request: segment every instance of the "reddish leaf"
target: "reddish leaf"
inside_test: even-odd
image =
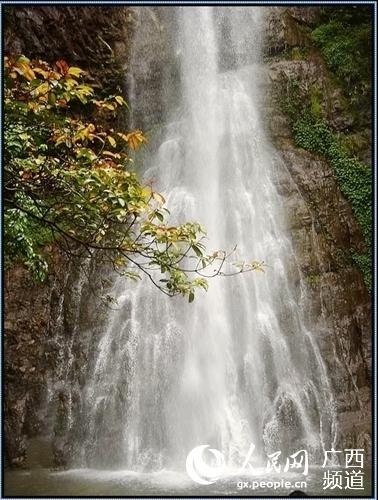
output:
[[[65,60],[61,59],[56,62],[56,66],[59,72],[63,75],[64,75],[68,74],[69,68],[70,68],[68,64]]]

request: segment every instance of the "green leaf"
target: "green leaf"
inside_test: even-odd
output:
[[[192,248],[197,256],[197,257],[201,258],[203,256],[203,252],[195,243],[194,245],[193,243]]]
[[[155,215],[158,219],[158,220],[162,222],[164,221],[164,217],[163,214],[161,214],[158,210],[157,212],[156,210]]]
[[[77,151],[77,159],[84,158],[91,162],[98,158],[97,157],[95,153],[89,148],[79,148]],[[87,179],[87,181],[94,181],[91,179]]]

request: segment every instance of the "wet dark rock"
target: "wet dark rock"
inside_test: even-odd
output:
[[[297,36],[298,32],[315,21],[318,8],[300,7],[293,8],[273,7],[268,18],[269,27],[268,52],[276,56],[267,63],[267,78],[270,83],[269,95],[264,109],[269,134],[280,153],[287,171],[288,177],[277,190],[285,196],[285,205],[289,212],[289,220],[295,251],[311,297],[309,315],[314,326],[313,331],[326,364],[336,398],[339,430],[338,435],[338,448],[357,447],[357,443],[364,443],[366,451],[371,449],[371,395],[370,388],[371,366],[371,301],[360,271],[346,256],[352,247],[364,252],[365,246],[361,230],[355,219],[349,204],[343,196],[330,166],[322,157],[296,147],[291,136],[289,122],[283,111],[282,103],[289,82],[296,82],[305,89],[315,86],[321,97],[320,102],[324,114],[333,127],[339,130],[348,129],[354,122],[354,117],[349,114],[342,91],[334,82],[318,53],[298,60],[288,60],[284,52],[287,47],[311,48],[308,38]],[[362,151],[362,156],[369,159],[369,141],[365,141],[366,151]],[[323,319],[328,328],[323,328]],[[297,28],[293,28],[293,22],[297,23]]]
[[[272,55],[277,55],[292,47],[300,46],[305,47],[311,46],[311,41],[309,37],[309,27],[313,25],[319,17],[319,8],[315,7],[271,7],[269,10],[269,15],[267,20],[266,49],[267,54]]]
[[[112,93],[123,90],[124,85],[124,73],[127,68],[129,40],[132,32],[133,20],[131,12],[127,8],[120,6],[17,6],[7,6],[5,21],[5,53],[22,53],[28,57],[41,59],[53,62],[59,59],[64,59],[73,65],[78,65],[89,72],[96,86],[101,88],[106,93]]]
[[[7,272],[5,276],[5,311],[6,321],[4,331],[4,360],[6,393],[4,410],[6,463],[15,466],[24,465],[27,455],[27,439],[47,430],[45,416],[43,409],[47,396],[46,385],[47,377],[54,369],[54,361],[57,352],[55,347],[49,343],[51,318],[54,313],[51,297],[55,294],[61,293],[62,282],[60,273],[51,273],[45,284],[35,284],[31,278],[27,270],[20,266],[15,266],[12,270]],[[60,255],[56,254],[53,258],[53,267],[59,268],[62,263]],[[52,356],[47,356],[49,349]]]

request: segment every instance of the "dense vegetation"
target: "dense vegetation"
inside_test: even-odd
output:
[[[294,138],[297,145],[310,151],[323,155],[330,163],[343,193],[350,203],[364,236],[367,250],[363,253],[351,248],[350,256],[362,270],[367,287],[371,289],[371,273],[372,189],[371,168],[358,158],[353,149],[353,139],[358,133],[360,128],[370,127],[371,87],[371,9],[363,7],[327,7],[321,10],[320,18],[310,35],[316,47],[320,50],[331,73],[332,84],[342,86],[345,96],[345,113],[353,115],[354,121],[351,129],[342,133],[332,128],[321,106],[323,98],[317,87],[304,85],[299,81],[292,82],[288,87],[287,97],[284,103],[284,108],[290,119]]]
[[[5,58],[4,200],[5,258],[6,266],[18,260],[25,264],[39,281],[45,278],[48,268],[48,243],[55,243],[71,258],[77,259],[78,264],[84,259],[94,255],[126,278],[137,279],[144,273],[163,292],[170,296],[180,294],[187,296],[192,302],[196,286],[207,290],[207,277],[226,274],[223,266],[228,256],[222,250],[206,255],[204,243],[205,231],[198,222],[187,222],[174,226],[167,222],[168,211],[164,206],[165,199],[149,185],[142,184],[134,170],[131,152],[139,149],[147,140],[141,129],[125,132],[113,129],[110,125],[118,110],[127,106],[123,98],[117,94],[96,100],[93,88],[85,82],[85,72],[60,59],[52,66],[40,60],[31,61],[23,56]],[[259,268],[259,263],[241,264],[235,273]],[[156,270],[161,272],[161,279],[156,279]]]
[[[367,247],[371,247],[372,215],[372,195],[371,172],[369,168],[355,157],[350,156],[340,142],[337,136],[324,120],[316,119],[313,114],[310,112],[294,123],[293,130],[294,138],[298,146],[302,147],[310,151],[322,154],[326,157],[333,169],[342,191],[349,201],[362,230]],[[371,289],[371,256],[369,252],[362,253],[352,250],[351,256],[363,273],[367,287]]]
[[[372,7],[357,6],[329,7],[322,8],[320,21],[317,27],[311,33],[312,38],[321,51],[327,64],[337,77],[354,105],[359,106],[370,107],[371,87],[371,33]]]

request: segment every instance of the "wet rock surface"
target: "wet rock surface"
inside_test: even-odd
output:
[[[281,54],[287,49],[298,46],[305,47],[311,46],[311,42],[309,36],[309,30],[319,18],[320,10],[318,7],[270,7],[267,19],[266,48],[266,53],[270,55]]]
[[[7,464],[15,466],[23,465],[27,457],[28,438],[46,432],[46,415],[44,411],[48,394],[47,380],[55,368],[58,348],[53,339],[52,320],[56,311],[56,305],[64,284],[62,273],[56,271],[63,264],[60,256],[55,256],[54,269],[45,283],[36,285],[31,278],[27,270],[20,266],[16,266],[5,274],[5,311],[4,344],[5,402],[4,407],[6,458]]]
[[[268,53],[275,55],[267,61],[267,76],[269,90],[264,109],[268,132],[282,159],[284,167],[278,182],[278,188],[288,211],[291,234],[301,270],[306,279],[311,296],[312,307],[309,313],[315,326],[313,333],[319,345],[327,367],[336,399],[338,419],[338,448],[359,447],[371,450],[371,299],[359,270],[347,257],[348,250],[355,248],[363,251],[365,246],[360,228],[355,219],[349,204],[342,194],[332,170],[325,159],[295,146],[291,133],[288,117],[284,114],[282,105],[287,87],[293,81],[308,88],[316,85],[322,97],[321,105],[328,120],[337,131],[347,129],[353,122],[354,118],[348,114],[341,89],[335,84],[319,54],[297,60],[286,59],[283,51],[289,47],[310,47],[308,36],[301,37],[297,33],[306,33],[305,27],[312,24],[316,18],[318,8],[301,7],[288,9],[277,7],[270,10],[268,18],[269,31],[268,44]],[[369,162],[370,154],[368,146],[362,156]]]
[[[64,59],[71,65],[76,65],[88,71],[95,87],[106,95],[110,93],[119,92],[125,87],[125,73],[128,67],[129,47],[135,20],[130,10],[122,6],[20,6],[7,6],[5,16],[5,29],[4,50],[6,54],[23,54],[30,58],[38,58],[50,62],[54,62],[60,59]]]

